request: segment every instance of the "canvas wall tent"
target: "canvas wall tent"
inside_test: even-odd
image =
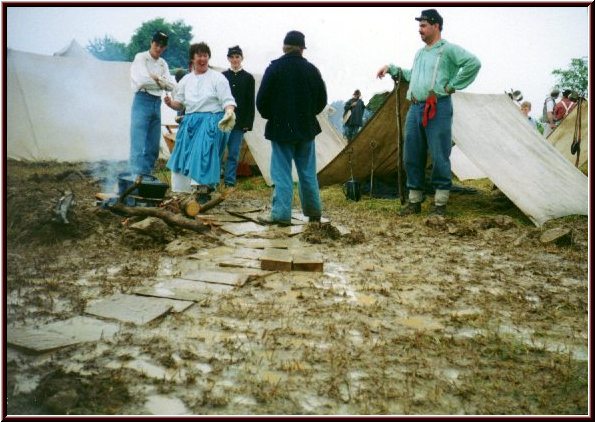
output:
[[[462,153],[504,193],[539,227],[549,219],[575,214],[588,215],[588,179],[530,126],[506,94],[492,95],[457,93],[452,96],[454,105],[453,140]],[[375,160],[374,175],[387,175],[397,171],[396,146],[395,93],[393,92],[383,106],[348,147],[344,150],[318,174],[320,185],[342,183],[350,177],[348,158],[351,149],[355,178],[364,178],[369,175],[372,167],[371,140],[377,141],[380,158]]]
[[[130,142],[130,111],[133,97],[130,81],[130,62],[101,61],[89,56],[79,44],[74,41],[54,56],[39,55],[9,49],[7,56],[7,146],[8,158],[38,161],[46,160],[69,161],[128,160]],[[271,183],[269,172],[271,148],[270,142],[264,139],[265,120],[257,113],[253,131],[247,133],[246,142],[267,183]],[[345,142],[322,114],[318,117],[324,133],[316,137],[317,169],[321,168],[344,147]],[[162,103],[162,124],[174,124],[176,112]],[[255,75],[257,90],[262,76]],[[164,140],[161,151],[168,151]]]
[[[68,45],[61,50],[52,54],[55,56],[67,57],[80,58],[94,59],[94,56],[90,53],[84,48],[74,39],[73,39]]]
[[[567,117],[563,119],[559,126],[547,137],[547,141],[552,145],[568,160],[575,165],[577,156],[571,154],[571,145],[574,137],[575,129],[575,125],[577,122],[578,108],[574,107]],[[581,149],[578,166],[581,167],[588,162],[589,150],[588,123],[589,114],[587,101],[582,101],[581,106]]]
[[[130,63],[102,61],[86,57],[70,56],[67,49],[63,50],[64,56],[50,56],[28,53],[9,49],[7,55],[7,148],[8,158],[37,161],[47,160],[70,161],[127,160],[129,153],[130,111],[133,97],[130,82]],[[163,104],[161,120],[173,122],[176,113]]]
[[[474,163],[465,156],[457,145],[453,145],[450,158],[451,162],[451,170],[453,174],[455,174],[458,179],[462,181],[467,180],[473,180],[482,179],[487,177],[481,170],[477,168]]]
[[[571,112],[547,138],[547,142],[551,144],[567,159],[572,163],[576,165],[576,161],[577,155],[571,154],[571,147],[575,134],[576,119],[578,114],[578,109],[574,108]],[[488,177],[481,171],[455,146],[451,155],[451,162],[452,172],[461,180],[465,180],[485,178]],[[585,165],[588,161],[589,150],[588,133],[588,104],[585,100],[581,106],[581,151],[578,163],[579,168]]]
[[[369,119],[367,123],[348,146],[344,149],[318,173],[319,185],[325,186],[342,183],[351,177],[351,171],[354,178],[362,180],[368,177],[373,169],[376,176],[387,176],[396,173],[397,165],[396,161],[398,144],[396,118],[396,97],[394,89],[379,110]],[[400,92],[401,123],[404,130],[405,117],[409,106],[405,97],[408,84],[403,82]]]

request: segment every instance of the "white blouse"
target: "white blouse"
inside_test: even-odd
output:
[[[209,68],[205,73],[201,74],[190,73],[184,76],[179,82],[173,94],[173,99],[182,103],[185,107],[186,114],[197,112],[208,112],[213,113],[223,111],[225,107],[230,105],[237,106],[231,91],[228,81],[223,74]]]
[[[132,88],[135,92],[145,88],[151,95],[161,96],[162,89],[150,76],[151,73],[159,76],[162,83],[165,87],[165,91],[172,91],[175,86],[170,74],[168,66],[166,61],[160,57],[155,61],[148,51],[137,53],[131,67],[131,81]]]

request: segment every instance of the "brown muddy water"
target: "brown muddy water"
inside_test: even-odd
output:
[[[304,226],[304,232],[293,236],[279,227],[235,237],[215,225],[206,236],[167,226],[157,237],[131,230],[132,222],[96,206],[94,194],[101,190],[102,178],[82,164],[31,164],[9,161],[7,182],[6,321],[8,333],[87,315],[88,307],[115,293],[134,294],[135,289],[153,286],[159,281],[184,277],[196,271],[222,270],[220,263],[231,258],[248,260],[258,254],[246,239],[282,239],[290,250],[322,255],[324,272],[275,272],[262,277],[253,277],[241,287],[224,286],[200,292],[186,311],[168,313],[142,326],[96,317],[102,323],[116,324],[117,332],[98,339],[37,354],[8,345],[6,357],[7,414],[312,415],[571,415],[588,413],[588,218],[567,216],[536,229],[510,204],[494,206],[499,199],[487,188],[474,197],[452,196],[452,207],[447,218],[421,216],[397,217],[398,201],[369,199],[355,203],[344,200],[338,186],[321,190],[328,224]],[[257,178],[242,181],[238,189],[210,214],[227,215],[226,209],[262,209],[269,205],[270,190]],[[77,199],[67,228],[47,218],[61,190],[72,189]],[[571,240],[564,244],[541,244],[538,237],[553,226],[571,229]],[[470,214],[462,210],[475,200],[498,212]]]

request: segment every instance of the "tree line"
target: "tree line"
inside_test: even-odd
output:
[[[101,38],[96,38],[88,43],[87,50],[97,58],[101,60],[110,61],[132,61],[137,53],[148,50],[154,33],[159,30],[166,32],[168,35],[168,47],[162,56],[167,62],[171,70],[172,69],[180,68],[187,69],[188,65],[188,53],[191,41],[193,37],[192,32],[192,27],[185,24],[182,20],[178,20],[171,23],[166,22],[164,18],[158,18],[145,22],[134,32],[128,44],[118,41],[111,36],[106,34]]]

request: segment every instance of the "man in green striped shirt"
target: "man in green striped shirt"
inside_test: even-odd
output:
[[[435,189],[434,206],[431,214],[445,215],[452,181],[451,176],[450,155],[452,144],[451,134],[453,110],[450,96],[456,91],[466,88],[474,81],[480,69],[481,65],[477,57],[460,47],[441,38],[443,19],[435,9],[423,10],[420,17],[415,18],[419,23],[419,33],[426,46],[417,52],[411,69],[403,69],[393,64],[383,66],[377,73],[377,77],[382,78],[388,73],[396,77],[401,71],[402,77],[410,83],[406,98],[411,102],[405,124],[404,162],[409,192],[409,203],[400,211],[400,215],[420,214],[423,197],[427,152],[429,148],[432,159],[432,184]]]

